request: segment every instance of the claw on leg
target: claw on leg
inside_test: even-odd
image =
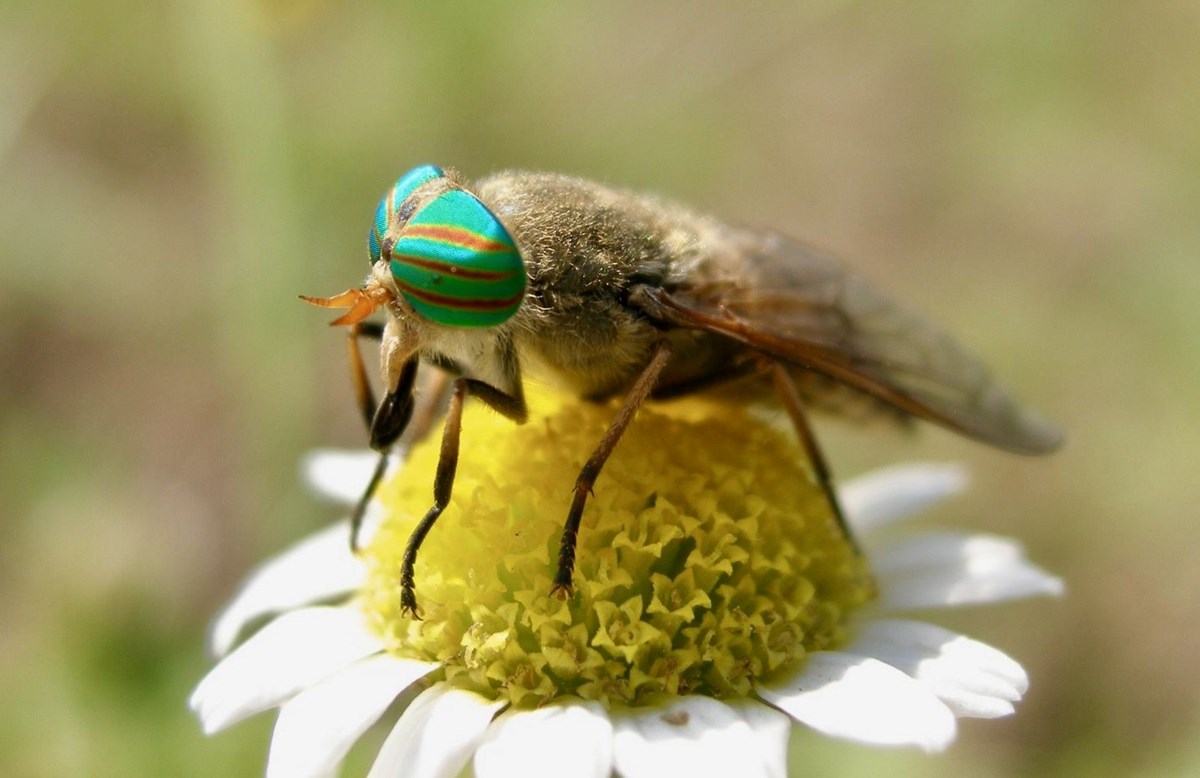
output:
[[[422,621],[423,615],[416,601],[414,590],[410,587],[403,587],[402,585],[400,612],[401,617],[408,617],[415,621]]]
[[[565,601],[571,599],[574,595],[574,590],[573,583],[570,582],[562,583],[556,580],[550,591],[550,595],[556,598],[560,601]]]

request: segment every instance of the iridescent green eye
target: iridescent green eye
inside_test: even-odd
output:
[[[381,259],[381,247],[388,228],[390,217],[415,190],[427,181],[445,176],[443,170],[435,165],[425,165],[414,168],[398,179],[392,188],[381,200],[377,208],[368,238],[369,260],[372,265]]]
[[[474,196],[462,190],[451,190],[435,198],[413,216],[401,231],[391,251],[391,272],[403,297],[418,315],[436,324],[459,327],[484,327],[497,325],[511,317],[520,307],[526,283],[526,274],[520,254],[511,236],[494,214]]]

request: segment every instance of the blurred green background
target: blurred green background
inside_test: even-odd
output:
[[[362,278],[366,227],[379,195],[397,174],[422,161],[453,165],[474,176],[508,166],[564,171],[667,194],[734,221],[774,227],[836,249],[881,284],[975,346],[1020,394],[1069,429],[1069,446],[1051,459],[1011,458],[925,426],[915,438],[821,422],[830,457],[842,476],[900,459],[963,460],[974,472],[974,489],[932,520],[1019,535],[1035,559],[1068,579],[1069,597],[937,618],[1009,651],[1029,668],[1033,688],[1013,719],[964,723],[960,742],[944,757],[862,750],[801,733],[791,741],[796,763],[821,774],[1200,774],[1200,536],[1197,449],[1200,407],[1200,6],[1190,0],[1147,4],[1000,0],[984,3],[531,3],[134,2],[8,3],[0,8],[0,775],[260,775],[271,723],[268,715],[206,740],[184,701],[209,664],[202,649],[206,622],[255,561],[336,515],[299,489],[295,463],[308,447],[362,444],[344,368],[341,336],[295,295],[335,293]]]

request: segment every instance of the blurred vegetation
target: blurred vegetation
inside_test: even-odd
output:
[[[403,169],[431,160],[477,175],[507,166],[560,170],[669,194],[735,221],[770,225],[834,248],[976,347],[1019,392],[1069,429],[1069,447],[1044,461],[1007,457],[927,427],[915,439],[823,423],[832,461],[843,475],[898,459],[956,459],[971,465],[976,488],[934,520],[1015,534],[1070,584],[1067,600],[1019,604],[938,620],[1002,647],[1027,664],[1034,686],[1015,718],[964,725],[961,742],[943,758],[868,751],[801,734],[793,738],[794,757],[822,774],[1167,775],[1200,773],[1198,486],[1194,453],[1200,422],[1200,45],[1200,5],[1184,0],[1142,4],[1008,0],[969,4],[747,3],[337,3],[317,1],[13,3],[0,5],[0,609],[0,773],[7,775],[259,775],[266,754],[268,716],[206,740],[184,702],[210,662],[202,653],[205,623],[253,562],[334,516],[298,488],[294,464],[308,446],[362,444],[342,362],[342,339],[295,295],[339,292],[364,274],[364,232],[378,195]]]

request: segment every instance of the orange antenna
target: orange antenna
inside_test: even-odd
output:
[[[367,318],[376,310],[391,299],[391,293],[384,287],[370,287],[365,289],[361,288],[352,288],[333,296],[325,298],[310,297],[301,295],[300,299],[314,306],[326,308],[350,308],[348,312],[331,322],[330,326],[340,326],[357,324]]]

